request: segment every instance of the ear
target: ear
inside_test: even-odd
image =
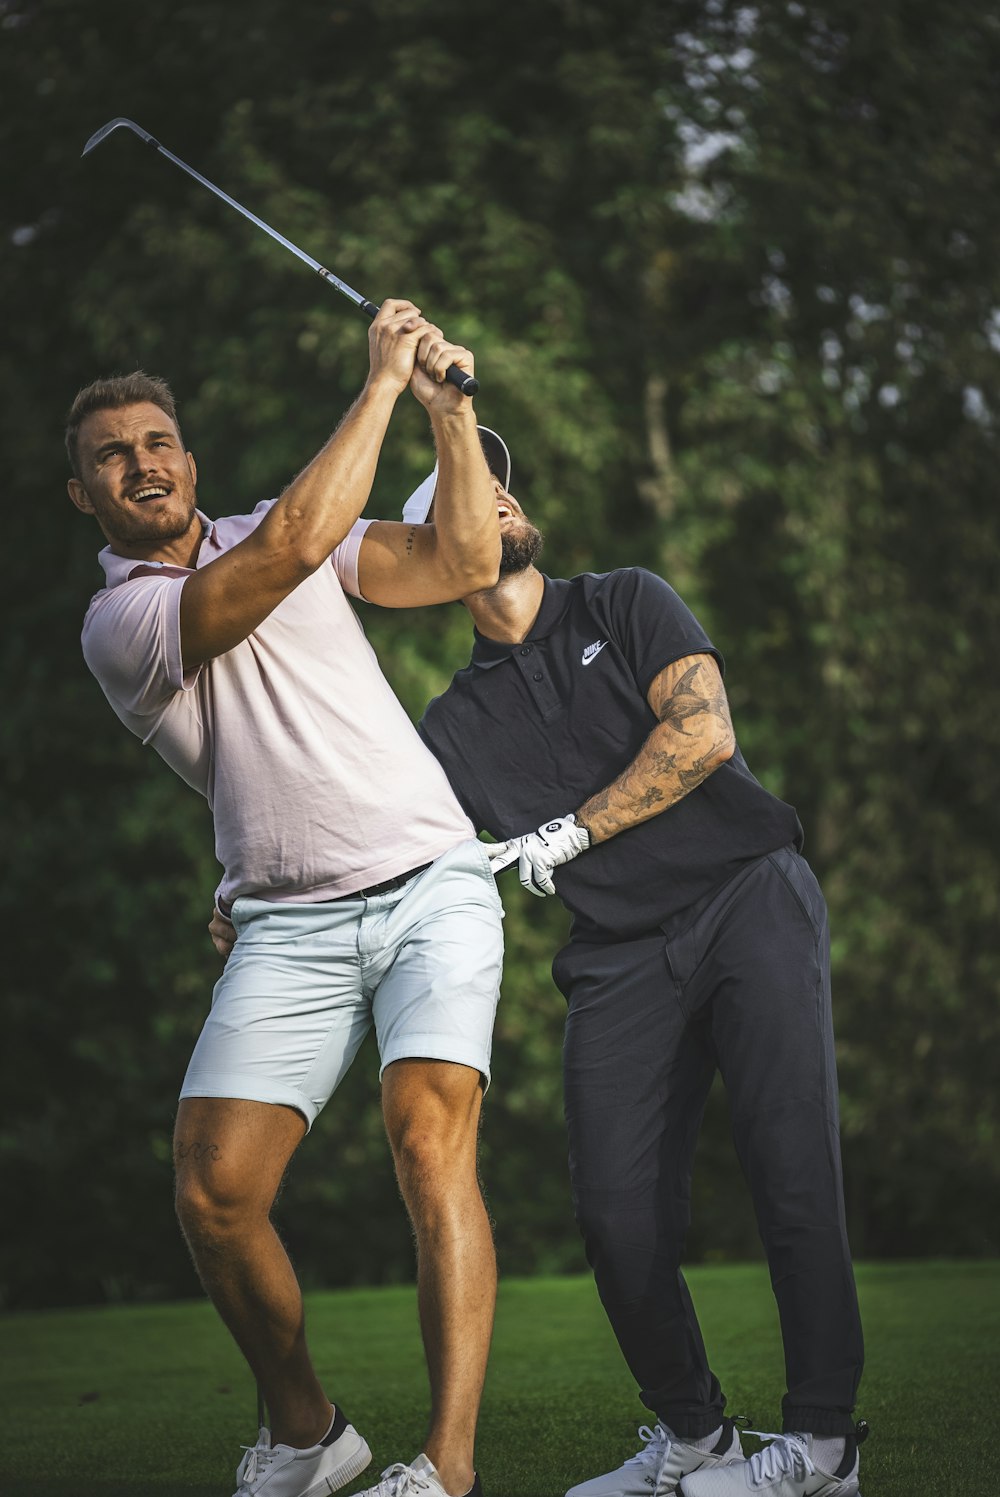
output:
[[[191,452],[186,452],[186,458],[190,473],[193,485],[197,485],[197,470],[195,460]]]
[[[74,477],[67,481],[67,488],[71,501],[81,512],[92,515],[97,512],[82,482]]]

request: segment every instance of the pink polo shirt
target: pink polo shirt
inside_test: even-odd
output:
[[[179,600],[189,569],[119,557],[106,548],[99,554],[108,582],[89,604],[82,635],[85,659],[119,718],[210,803],[214,818],[217,855],[225,870],[218,894],[226,901],[248,894],[279,902],[315,902],[381,882],[437,857],[474,834],[437,761],[422,742],[384,677],[345,590],[358,597],[358,552],[369,521],[358,521],[327,563],[294,589],[243,643],[185,675],[181,662]],[[251,534],[274,501],[265,501],[250,514],[211,521],[199,512],[205,530],[196,565],[201,568]]]

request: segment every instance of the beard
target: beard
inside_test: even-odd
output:
[[[191,514],[167,514],[149,518],[127,513],[115,516],[113,537],[110,530],[106,532],[113,540],[122,545],[158,546],[181,538],[188,533],[191,523]]]
[[[544,540],[542,533],[528,521],[522,520],[516,530],[511,526],[501,537],[501,557],[499,573],[500,578],[522,572],[533,565],[542,551]]]
[[[99,503],[95,505],[97,518],[108,540],[124,548],[135,547],[142,553],[151,546],[157,547],[181,538],[188,532],[196,506],[195,487],[176,483],[172,485],[171,502],[165,506],[147,509],[140,505],[132,507]]]

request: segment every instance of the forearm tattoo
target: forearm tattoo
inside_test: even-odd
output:
[[[684,720],[708,710],[709,699],[696,690],[694,680],[701,668],[696,662],[684,673],[668,696],[664,699],[658,712],[661,722],[668,724],[678,732],[685,733]]]
[[[614,782],[587,801],[577,814],[577,820],[589,830],[594,841],[602,841],[670,807],[702,783],[731,751],[734,740],[726,693],[715,665],[694,661],[674,683],[669,682],[669,667],[654,684],[651,703],[660,721],[629,766]],[[688,741],[683,745],[675,743],[675,734]]]

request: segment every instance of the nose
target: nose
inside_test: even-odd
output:
[[[147,475],[155,471],[157,464],[156,456],[151,452],[139,446],[132,451],[130,467],[136,475]]]

